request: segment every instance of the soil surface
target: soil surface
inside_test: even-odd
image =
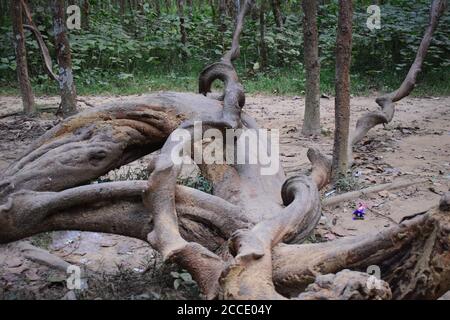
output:
[[[427,98],[407,98],[396,104],[396,113],[393,121],[385,127],[379,126],[371,130],[366,137],[355,149],[355,161],[350,178],[342,182],[337,189],[330,187],[322,193],[327,198],[348,191],[356,190],[383,183],[408,180],[423,180],[422,182],[404,189],[379,192],[323,209],[323,216],[315,233],[308,241],[329,241],[340,237],[377,232],[400,222],[403,217],[424,211],[437,204],[442,193],[450,190],[450,97],[431,97]],[[53,268],[27,258],[20,248],[19,243],[0,245],[0,299],[62,299],[91,299],[95,298],[112,299],[137,299],[196,298],[198,294],[188,275],[174,266],[163,265],[158,254],[142,241],[114,235],[73,231],[60,231],[37,236],[24,240],[44,249],[68,262],[82,267],[87,279],[89,290],[69,291],[65,285],[66,274]],[[333,144],[334,114],[334,98],[321,98],[322,135],[306,137],[301,134],[304,105],[304,97],[291,97],[254,95],[247,97],[245,110],[256,118],[262,128],[280,129],[280,159],[287,176],[308,172],[310,165],[306,157],[308,147],[314,147],[331,156]],[[60,121],[54,114],[59,102],[58,97],[43,97],[36,99],[41,111],[39,118],[31,118],[20,115],[21,103],[19,97],[0,97],[0,172],[17,158],[31,142]],[[375,97],[353,97],[351,101],[351,128],[364,112],[376,110]],[[133,177],[138,179],[146,166],[147,160],[143,158],[108,175],[110,179]],[[125,101],[134,97],[96,97],[81,97],[85,102],[78,103],[81,110],[86,109],[118,99]],[[361,201],[368,206],[364,220],[353,220],[352,212]]]

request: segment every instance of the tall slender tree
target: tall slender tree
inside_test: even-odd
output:
[[[179,25],[181,38],[180,39],[181,42],[183,47],[181,54],[183,62],[187,60],[187,53],[185,49],[186,49],[187,41],[187,33],[185,25],[185,21],[184,12],[185,1],[183,0],[177,0],[177,8],[179,19]]]
[[[302,5],[304,13],[303,25],[304,43],[304,60],[306,71],[306,95],[304,119],[302,133],[306,135],[319,134],[320,132],[320,66],[318,44],[317,11],[317,0],[303,0]]]
[[[125,14],[125,4],[126,6],[125,0],[120,0],[119,3],[119,8],[120,12],[119,10],[122,20],[123,18],[123,17]]]
[[[281,7],[281,3],[280,0],[271,0],[272,10],[274,17],[276,29],[277,34],[278,33],[283,33],[283,28],[284,24]],[[283,51],[283,47],[282,43],[278,40],[276,42],[277,53],[278,65],[283,65],[285,57]]]
[[[89,16],[90,10],[90,4],[89,0],[84,0],[83,2],[83,6],[82,10],[83,14],[82,19],[82,28],[86,30],[88,30],[90,26]]]
[[[157,17],[160,17],[161,13],[160,1],[158,0],[153,0],[153,7],[155,11]]]
[[[266,68],[268,63],[268,55],[266,41],[265,42],[266,22],[265,14],[266,8],[266,0],[261,0],[260,8],[259,12],[260,32],[260,54],[261,68]]]
[[[218,0],[218,12],[220,23],[221,25],[222,23],[223,25],[226,14],[226,0]]]
[[[339,13],[337,34],[336,43],[336,59],[335,82],[335,89],[336,93],[335,102],[335,127],[334,144],[332,168],[333,180],[335,181],[347,174],[348,165],[349,131],[350,107],[350,69],[351,59],[352,37],[352,23],[353,9],[351,0],[339,0]]]
[[[53,24],[53,28],[55,40],[55,44],[58,66],[59,64],[59,74],[58,79],[61,97],[61,102],[59,112],[65,117],[69,116],[76,113],[76,92],[73,73],[70,46],[66,31],[65,16],[65,11],[64,0],[52,0]]]
[[[277,28],[280,29],[283,27],[283,18],[281,9],[281,5],[280,0],[271,0],[273,15],[274,15],[275,23]]]
[[[28,72],[28,67],[26,53],[25,39],[23,26],[21,1],[16,0],[11,2],[11,12],[13,31],[13,42],[16,58],[16,65],[18,81],[22,98],[24,112],[27,114],[35,113],[36,109],[34,102],[34,98]]]

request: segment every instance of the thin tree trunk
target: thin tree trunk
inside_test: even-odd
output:
[[[281,11],[281,5],[280,0],[271,0],[272,8],[273,13],[276,27],[276,32],[278,33],[282,33],[283,31],[283,17]],[[279,66],[283,65],[284,63],[283,45],[279,43],[276,43],[278,63]]]
[[[283,27],[283,17],[281,11],[281,5],[280,0],[271,0],[273,13],[274,15],[275,23],[277,28],[280,29]]]
[[[180,26],[181,42],[183,46],[183,49],[181,53],[183,62],[184,61],[186,61],[187,57],[187,52],[185,51],[187,42],[187,34],[185,26],[184,9],[184,0],[177,0],[177,6],[179,18]]]
[[[318,47],[317,11],[317,4],[315,0],[303,0],[302,5],[304,13],[303,29],[304,39],[304,60],[306,71],[306,95],[304,119],[302,133],[306,135],[316,134],[320,134],[320,67]]]
[[[227,30],[227,26],[225,23],[225,16],[227,7],[226,6],[225,0],[219,0],[219,26],[218,28],[221,33],[225,32]]]
[[[53,18],[53,26],[54,30],[56,54],[59,67],[59,79],[58,79],[61,97],[60,112],[65,117],[72,115],[76,112],[76,91],[74,81],[69,40],[66,33],[65,22],[65,13],[64,0],[53,0],[52,4]]]
[[[13,43],[15,49],[18,81],[21,93],[24,111],[27,114],[31,114],[36,112],[34,101],[34,97],[29,77],[26,52],[25,40],[22,17],[22,6],[20,1],[12,1],[11,8],[11,13],[13,29]]]
[[[191,0],[185,0],[187,1],[188,11],[189,16],[192,17],[194,8],[193,1]]]
[[[82,25],[83,29],[88,30],[90,27],[89,19],[90,5],[89,0],[84,0],[83,3],[83,10]]]
[[[219,9],[218,7],[219,13],[219,27],[220,37],[219,42],[222,47],[222,51],[224,51],[224,34],[227,28],[225,21],[226,9],[226,1],[224,0],[219,0]]]
[[[241,8],[241,4],[240,0],[234,0],[234,3],[236,15],[236,20],[240,12]]]
[[[260,32],[260,54],[261,68],[265,68],[267,67],[268,57],[267,48],[265,40],[265,31],[266,27],[265,16],[266,4],[266,0],[262,0],[261,3],[259,12]]]
[[[171,2],[172,1],[168,0],[163,1],[165,2],[166,13],[170,13],[171,7]]]
[[[154,5],[154,9],[157,16],[158,17],[160,17],[161,13],[160,1],[159,0],[155,0],[153,1]]]
[[[120,9],[120,13],[122,20],[123,18],[123,17],[125,14],[125,0],[120,0],[119,5]]]
[[[336,73],[335,86],[336,90],[335,107],[335,129],[332,174],[335,181],[341,177],[346,175],[348,167],[349,129],[350,107],[350,69],[351,59],[352,37],[352,19],[353,11],[352,2],[348,0],[339,0],[339,13],[336,46]]]
[[[215,0],[209,0],[209,4],[211,9],[212,19],[215,22],[217,20],[217,16],[216,7],[214,1]]]

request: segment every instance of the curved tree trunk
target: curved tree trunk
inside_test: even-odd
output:
[[[368,113],[359,118],[349,141],[348,153],[349,165],[351,164],[352,158],[352,147],[362,140],[369,130],[380,124],[387,124],[393,120],[395,109],[395,102],[399,101],[409,95],[415,87],[418,75],[422,68],[423,63],[429,47],[433,38],[433,34],[437,27],[440,18],[448,6],[448,0],[433,0],[431,4],[429,23],[423,37],[417,52],[416,57],[406,77],[398,89],[392,92],[377,98],[376,102],[379,106],[381,110]]]

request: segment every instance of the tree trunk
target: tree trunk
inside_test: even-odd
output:
[[[335,104],[335,131],[333,157],[332,174],[335,181],[347,174],[349,159],[348,160],[349,137],[350,103],[350,70],[351,58],[352,36],[352,16],[353,14],[352,1],[346,0],[339,0],[339,11],[338,26],[336,44],[336,64],[335,89],[336,93]]]
[[[187,1],[188,11],[189,16],[192,17],[194,9],[194,5],[192,0],[185,0]]]
[[[222,25],[225,23],[226,10],[226,0],[218,0],[218,6],[219,24],[220,22],[219,28],[220,28],[219,30],[223,32],[226,27]]]
[[[348,155],[349,165],[352,160],[352,147],[362,140],[369,130],[380,124],[386,124],[392,121],[395,111],[395,102],[399,101],[409,95],[416,85],[418,73],[422,70],[422,66],[432,40],[434,32],[437,27],[442,14],[446,11],[448,4],[448,0],[433,0],[431,5],[429,22],[417,51],[416,57],[407,74],[406,77],[398,89],[390,93],[384,95],[377,98],[375,102],[379,105],[380,110],[367,113],[362,116],[357,120],[356,127],[352,133],[348,150]]]
[[[209,0],[210,10],[211,8],[212,19],[215,23],[217,19],[217,17],[216,7],[214,1],[215,0]]]
[[[281,5],[280,0],[271,0],[272,8],[276,26],[279,30],[281,30],[283,26],[283,17],[281,11]]]
[[[266,0],[262,0],[261,3],[259,12],[260,32],[260,55],[261,67],[262,69],[266,68],[268,63],[268,59],[267,46],[265,40],[265,33],[266,25],[265,16],[266,4]]]
[[[283,31],[283,25],[284,25],[282,13],[280,0],[271,0],[273,13],[276,27],[276,32],[281,34]],[[283,45],[279,43],[279,41],[278,40],[276,44],[277,52],[277,62],[279,66],[280,66],[284,65]]]
[[[171,8],[171,4],[172,5],[170,0],[164,0],[165,5],[166,13],[170,13]]]
[[[34,97],[29,77],[26,53],[25,40],[22,16],[22,9],[21,1],[12,1],[11,6],[11,12],[13,31],[13,46],[14,44],[16,58],[18,83],[20,88],[24,111],[27,114],[32,114],[36,112],[36,108],[34,102]]]
[[[161,13],[160,0],[154,0],[153,2],[153,6],[157,17],[160,17]]]
[[[187,41],[187,34],[185,26],[184,9],[184,0],[177,0],[177,6],[179,19],[179,23],[180,33],[181,37],[180,40],[183,46],[181,53],[182,60],[185,61],[187,60],[187,47],[186,49]]]
[[[306,71],[306,95],[304,119],[302,133],[306,135],[315,135],[320,134],[320,66],[318,46],[317,10],[317,2],[314,0],[303,0],[302,5],[304,13],[303,27],[304,41],[304,60]]]
[[[121,16],[121,19],[123,19],[123,17],[125,14],[125,0],[120,0],[119,5],[119,12]]]
[[[64,0],[53,0],[52,4],[53,16],[53,25],[55,40],[55,44],[57,59],[59,67],[59,75],[58,79],[61,97],[60,111],[63,117],[67,117],[76,113],[76,92],[73,73],[69,40],[66,33],[65,20],[65,13]]]
[[[89,0],[84,0],[83,2],[83,6],[82,11],[83,9],[82,24],[82,28],[86,30],[88,30],[90,27],[89,15],[90,11],[90,5]]]
[[[219,0],[219,9],[218,7],[219,15],[219,25],[218,27],[220,34],[219,44],[222,46],[222,51],[224,51],[225,44],[224,41],[224,34],[227,28],[225,21],[226,13],[226,0]]]

